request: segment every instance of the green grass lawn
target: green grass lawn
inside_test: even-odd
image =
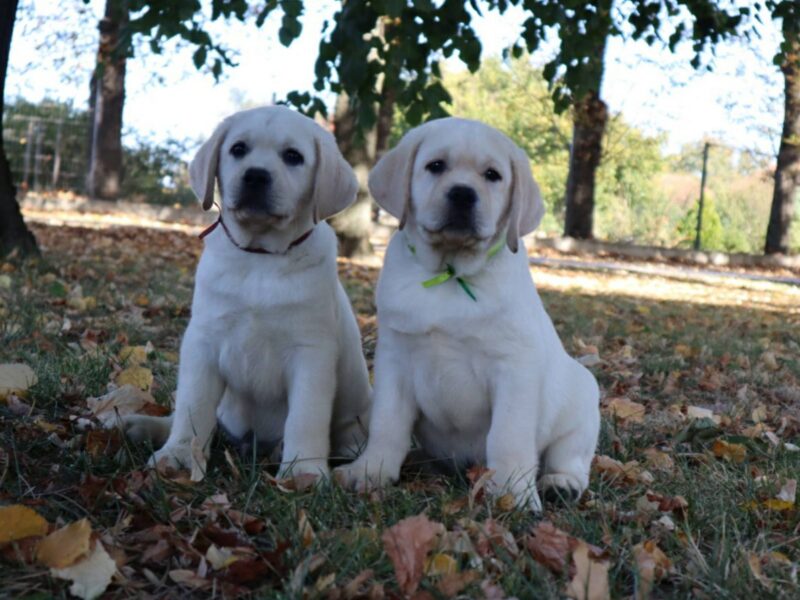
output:
[[[25,363],[39,380],[25,395],[0,400],[0,506],[24,505],[45,518],[51,531],[88,517],[94,535],[118,566],[105,597],[230,597],[249,594],[265,598],[402,598],[407,591],[419,598],[558,598],[579,586],[586,563],[609,585],[611,597],[698,598],[800,598],[800,515],[790,489],[800,470],[800,291],[788,286],[727,280],[691,283],[650,277],[535,267],[534,278],[568,351],[600,358],[592,368],[602,386],[604,422],[591,486],[577,504],[546,503],[541,517],[511,508],[506,498],[494,499],[483,494],[480,470],[465,478],[435,478],[409,464],[399,486],[361,496],[327,484],[300,491],[271,477],[269,466],[215,441],[205,479],[196,483],[143,470],[149,451],[100,428],[88,409],[87,398],[103,395],[113,381],[153,374],[149,390],[160,405],[169,406],[174,391],[178,344],[188,318],[193,272],[202,243],[187,234],[139,229],[85,229],[36,226],[44,257],[33,264],[0,263],[0,363]],[[0,596],[19,598],[68,597],[69,582],[53,575],[31,551],[42,534],[0,545]],[[427,560],[418,586],[400,582],[387,548],[400,533],[397,522],[421,514],[440,527],[418,554]],[[372,291],[378,271],[374,268],[340,260],[340,272],[358,315],[370,364],[377,336]],[[563,533],[564,549],[547,537],[545,520]],[[597,548],[581,563],[579,539]],[[124,358],[129,346],[147,348],[136,358]],[[606,597],[600,587],[588,597]]]

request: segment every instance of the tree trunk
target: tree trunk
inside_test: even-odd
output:
[[[600,95],[600,91],[604,70],[605,37],[603,42],[590,64],[589,76],[591,80],[590,91],[574,105],[573,139],[571,148],[565,202],[566,209],[564,235],[579,239],[591,239],[593,235],[593,217],[596,171],[602,156],[602,143],[608,119],[608,110]]]
[[[347,95],[341,93],[337,99],[334,117],[334,131],[338,146],[344,157],[353,168],[359,183],[359,189],[355,203],[331,219],[330,223],[339,237],[340,255],[347,257],[355,257],[371,255],[373,250],[369,238],[372,227],[371,210],[371,198],[367,185],[368,175],[375,159],[376,129],[359,134],[356,128],[356,116]]]
[[[565,202],[566,208],[564,235],[579,239],[591,239],[593,235],[593,218],[596,171],[601,159],[602,151],[602,143],[608,116],[606,104],[595,93],[591,93],[575,106],[574,113],[573,137],[570,158]]]
[[[794,205],[800,189],[800,37],[796,34],[791,42],[791,47],[781,68],[784,76],[785,88],[784,122],[774,181],[774,189],[765,247],[765,254],[789,253],[789,235],[794,213]]]
[[[3,0],[0,4],[0,257],[7,256],[13,252],[17,252],[24,255],[38,253],[36,241],[24,223],[16,197],[16,189],[13,182],[3,142],[2,115],[4,111],[4,92],[14,23],[18,4],[18,0]]]
[[[91,197],[106,200],[116,200],[119,196],[122,177],[122,151],[121,136],[125,89],[126,53],[121,42],[121,34],[128,22],[128,9],[127,0],[106,0],[105,16],[99,22],[100,39],[95,74],[95,94],[93,116],[91,152],[87,182],[87,192]]]

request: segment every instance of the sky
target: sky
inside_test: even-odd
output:
[[[686,43],[674,55],[664,48],[614,38],[608,46],[602,95],[613,112],[622,112],[627,121],[651,134],[665,134],[665,152],[676,152],[683,146],[710,136],[734,147],[775,154],[782,120],[782,76],[770,62],[779,45],[780,31],[767,18],[762,38],[746,46],[741,43],[727,43],[717,48],[712,72],[696,72],[688,65],[693,53]],[[218,121],[245,105],[265,104],[284,97],[291,90],[312,90],[314,64],[322,23],[333,14],[338,2],[331,0],[308,1],[302,36],[287,50],[277,40],[279,15],[273,15],[261,30],[234,21],[210,23],[210,30],[221,43],[235,51],[237,67],[227,69],[219,83],[208,73],[195,71],[191,59],[191,49],[168,46],[163,56],[146,52],[128,62],[124,119],[127,142],[140,138],[160,142],[170,138],[196,142],[208,136]],[[87,106],[88,84],[96,49],[96,23],[104,8],[104,0],[91,0],[86,7],[82,0],[20,0],[20,13],[12,42],[6,98],[23,97],[32,101],[48,98],[71,101],[77,107]],[[475,19],[474,26],[484,46],[484,56],[496,55],[516,39],[523,16],[513,9],[502,16],[492,13]],[[539,66],[547,60],[552,47],[530,57]],[[447,67],[454,70],[464,67],[456,59]]]

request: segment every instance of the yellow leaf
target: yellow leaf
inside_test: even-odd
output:
[[[2,400],[12,393],[18,395],[22,394],[37,382],[37,378],[34,372],[28,365],[19,363],[14,363],[10,364],[0,364],[0,400]]]
[[[116,383],[121,386],[126,385],[132,385],[148,392],[153,382],[153,374],[149,368],[138,366],[132,366],[121,371],[116,378]]]
[[[48,522],[32,509],[22,505],[10,505],[12,506],[0,507],[0,544],[6,543],[25,538],[35,536],[42,536],[46,534],[48,530]]]
[[[636,598],[648,598],[654,582],[660,580],[668,573],[672,566],[671,561],[657,545],[654,541],[648,540],[634,546],[633,553],[638,574]]]
[[[676,354],[677,354],[684,358],[689,358],[693,355],[693,351],[691,347],[687,345],[683,344],[677,344],[674,349]]]
[[[90,551],[91,526],[88,520],[85,518],[68,525],[50,534],[42,541],[37,550],[37,560],[48,567],[60,569],[71,565]]]
[[[147,352],[145,346],[125,346],[120,351],[118,355],[120,361],[132,366],[141,365],[147,361]]]
[[[746,459],[747,454],[747,450],[744,445],[735,443],[729,443],[723,440],[716,439],[712,447],[712,451],[715,456],[719,458],[722,458],[731,462],[740,463]]]
[[[87,399],[87,405],[94,415],[106,428],[115,424],[118,417],[136,413],[149,404],[155,404],[155,400],[151,394],[132,385],[125,384],[100,397]]]
[[[776,499],[768,499],[763,502],[763,506],[768,509],[774,511],[779,512],[791,510],[794,508],[794,502],[784,500]]]
[[[579,539],[577,546],[571,555],[575,568],[575,574],[565,590],[565,595],[576,600],[606,600],[610,598],[608,578],[609,562],[604,560],[597,560],[591,557],[589,545]]]
[[[300,533],[303,547],[307,548],[311,546],[316,536],[314,532],[305,510],[300,509],[298,517],[298,529]]]
[[[509,512],[515,508],[516,502],[515,498],[513,494],[507,493],[497,498],[495,505],[497,509],[502,512]]]
[[[645,406],[641,404],[622,397],[616,397],[607,402],[607,411],[621,421],[634,422],[638,423],[643,421],[645,414]]]
[[[457,572],[457,562],[453,557],[442,553],[436,553],[431,556],[426,558],[424,571],[429,576],[443,576],[453,574]]]

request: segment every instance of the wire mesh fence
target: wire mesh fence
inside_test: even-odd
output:
[[[89,128],[88,115],[66,117],[24,114],[9,110],[3,117],[3,140],[15,184],[24,191],[38,191],[66,189],[81,192],[85,189],[85,177],[88,161],[88,142]]]

